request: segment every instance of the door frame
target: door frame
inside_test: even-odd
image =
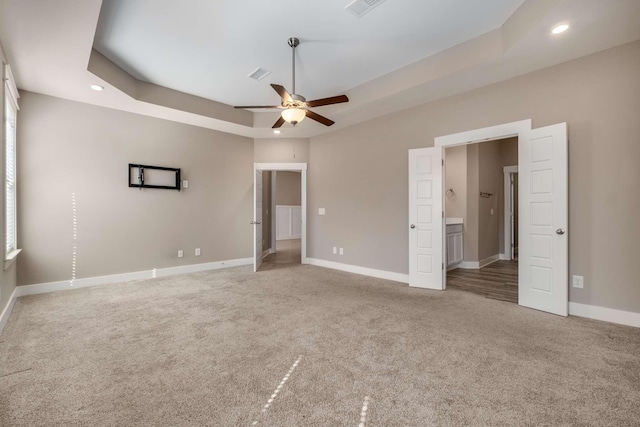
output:
[[[296,171],[301,173],[301,215],[302,219],[301,234],[301,264],[308,264],[306,253],[307,243],[307,170],[308,166],[307,163],[254,163],[254,175],[257,170],[266,171]],[[254,193],[254,210],[257,201],[255,199],[255,190]],[[274,217],[274,213],[272,211],[272,218]]]
[[[511,260],[513,259],[512,255],[513,251],[510,246],[513,244],[512,234],[511,215],[511,178],[513,173],[518,173],[518,165],[513,166],[506,166],[503,168],[504,176],[504,214],[503,218],[504,232],[504,252],[501,256],[501,259],[507,260]]]
[[[520,121],[503,124],[437,137],[434,140],[434,146],[444,149],[450,147],[465,145],[503,139],[515,137],[518,137],[518,151],[525,149],[525,140],[532,129],[532,120],[528,119]],[[443,192],[446,185],[445,179],[446,162],[442,172],[442,178]],[[446,230],[444,228],[442,238],[445,254],[446,252]],[[520,185],[522,181],[518,180],[519,191],[521,193]],[[519,275],[518,280],[520,286],[521,280]],[[520,222],[518,225],[520,229]]]

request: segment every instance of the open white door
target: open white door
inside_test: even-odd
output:
[[[256,273],[262,262],[262,171],[256,169],[254,176],[254,219],[252,223],[254,227],[254,271]]]
[[[567,123],[563,123],[532,130],[524,136],[524,148],[519,151],[519,305],[563,316],[568,315],[568,164]]]
[[[409,150],[409,282],[410,286],[441,290],[444,290],[443,211],[442,188],[442,148],[438,147]]]

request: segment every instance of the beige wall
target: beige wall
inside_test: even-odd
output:
[[[297,139],[255,139],[254,150],[254,161],[258,163],[309,163],[309,139],[303,138]]]
[[[278,171],[276,174],[276,205],[301,206],[301,174],[296,172],[284,171]]]
[[[445,192],[451,188],[455,194],[454,196],[445,196],[445,212],[447,217],[463,218],[463,222],[466,218],[467,204],[467,145],[448,148],[445,151],[446,162],[445,172]]]
[[[498,234],[499,224],[498,218],[499,212],[499,195],[503,186],[503,171],[501,162],[500,141],[493,141],[489,142],[479,143],[479,163],[478,167],[479,171],[479,192],[475,194],[471,194],[471,197],[478,198],[478,262],[485,259],[499,254],[499,247]],[[489,197],[480,197],[480,192],[493,194]]]
[[[500,141],[501,164],[500,183],[497,202],[498,210],[498,223],[499,245],[499,253],[506,254],[504,242],[504,223],[505,219],[504,214],[504,205],[505,201],[504,186],[504,167],[509,166],[518,166],[518,138],[508,138]],[[517,218],[517,202],[515,212]],[[515,199],[517,200],[517,186]]]
[[[581,303],[640,312],[640,264],[635,259],[640,251],[640,223],[637,219],[640,203],[637,185],[640,180],[640,119],[640,42],[635,42],[469,92],[313,138],[310,143],[311,170],[309,174],[309,257],[331,260],[331,246],[345,246],[345,254],[339,262],[395,272],[408,273],[408,242],[407,149],[433,146],[434,137],[531,118],[534,128],[567,121],[570,135],[569,152],[569,221],[570,273],[585,276],[585,289],[570,288],[570,300]],[[325,206],[327,215],[319,217],[316,210]]]
[[[5,309],[14,290],[16,285],[16,279],[18,259],[13,264],[6,269],[0,270],[0,314]],[[3,81],[0,85],[0,116],[2,125],[0,125],[1,132],[0,141],[4,140],[4,107],[5,85]],[[4,230],[5,216],[5,198],[3,195],[0,199],[0,230]],[[4,167],[5,163],[4,152],[4,143],[0,142],[0,172],[4,177]],[[2,232],[0,237],[1,247],[1,251],[4,261],[4,249],[6,245],[4,232]],[[0,45],[0,63],[3,67],[7,61],[4,52]],[[18,123],[22,120],[22,116],[19,112],[18,119]],[[22,247],[22,242],[20,239],[17,246]],[[3,178],[0,178],[0,182],[4,182]],[[0,70],[1,75],[4,70]],[[22,185],[19,181],[17,184]]]
[[[464,232],[464,261],[475,262],[479,261],[479,250],[478,252],[479,243],[478,239],[479,235],[479,222],[480,216],[479,212],[480,204],[479,193],[480,189],[479,152],[479,144],[472,144],[467,146],[467,212],[466,221],[463,228]]]
[[[31,93],[23,92],[19,126],[19,233],[23,252],[19,261],[18,282],[22,285],[71,279],[73,234],[72,193],[76,194],[77,214],[77,277],[81,278],[198,263],[252,257],[252,198],[253,140],[216,131]],[[182,168],[183,179],[189,179],[189,188],[182,191],[128,188],[126,178],[128,162]],[[194,250],[201,247],[202,256],[194,257]],[[177,258],[178,249],[184,250],[185,258]]]

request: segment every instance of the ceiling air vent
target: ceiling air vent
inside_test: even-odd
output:
[[[373,9],[377,6],[386,0],[354,0],[344,8],[352,13],[357,17],[361,17]]]
[[[270,72],[261,68],[257,68],[257,69],[252,72],[252,73],[247,76],[250,78],[252,78],[259,81],[263,79],[265,77],[270,74]]]

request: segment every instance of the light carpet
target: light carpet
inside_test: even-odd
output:
[[[224,426],[600,426],[640,426],[640,330],[581,318],[562,318],[456,290],[441,292],[416,289],[397,283],[310,266],[302,265],[253,273],[245,267],[18,298],[0,342],[0,424],[4,426]]]

